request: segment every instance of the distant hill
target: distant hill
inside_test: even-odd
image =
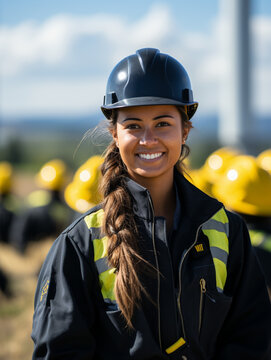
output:
[[[85,161],[90,156],[97,153],[101,154],[108,143],[110,138],[105,128],[101,114],[97,113],[83,116],[65,117],[38,117],[32,118],[21,117],[10,119],[0,120],[0,158],[12,161],[21,162],[27,162],[35,165],[36,167],[52,158],[59,157],[66,161],[70,166],[74,168]],[[218,116],[202,116],[196,115],[193,119],[193,128],[191,132],[187,143],[191,149],[190,157],[191,163],[200,166],[204,161],[207,155],[221,146],[218,137]],[[263,117],[254,121],[254,127],[253,138],[246,151],[254,155],[256,155],[263,150],[271,147],[271,118],[267,117]]]
[[[68,117],[52,117],[54,116],[47,117],[43,116],[37,117],[27,117],[7,118],[1,121],[0,122],[0,128],[9,135],[13,136],[20,133],[20,136],[26,137],[33,134],[43,136],[49,133],[53,134],[54,133],[71,134],[71,135],[84,133],[87,130],[94,127],[98,124],[102,117],[98,115],[92,115]]]
[[[103,120],[103,116],[100,113],[81,116],[69,116],[63,117],[56,116],[22,117],[0,119],[0,135],[4,133],[6,137],[20,135],[20,137],[26,137],[34,135],[38,137],[50,136],[57,135],[55,136],[63,135],[76,136],[80,135],[82,136],[87,130],[96,126]],[[205,139],[217,138],[218,128],[218,115],[203,116],[195,115],[193,122],[194,128],[191,134],[191,138],[196,138],[201,137]],[[271,145],[271,115],[259,118],[255,118],[253,134],[258,137],[258,141],[266,141],[270,140],[270,147]]]

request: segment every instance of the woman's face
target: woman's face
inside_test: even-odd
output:
[[[173,168],[180,156],[182,145],[189,132],[188,128],[183,129],[181,116],[177,108],[172,105],[155,105],[149,106],[129,107],[118,110],[118,116],[116,126],[112,133],[114,139],[119,149],[121,157],[127,168],[130,177],[139,183],[145,178],[154,178],[161,177],[167,179],[167,176],[173,177]]]

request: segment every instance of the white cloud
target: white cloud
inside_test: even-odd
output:
[[[13,83],[4,84],[5,90],[2,95],[3,97],[2,113],[14,116],[19,115],[22,111],[26,114],[43,115],[78,115],[90,113],[94,109],[98,111],[103,99],[105,78],[102,82],[100,78],[89,77],[76,80],[70,78],[60,79],[49,78],[45,80],[36,79],[25,82],[24,81]]]
[[[225,60],[221,52],[221,19],[213,19],[213,25],[207,33],[187,32],[181,25],[181,20],[174,15],[168,5],[153,5],[145,15],[131,23],[126,18],[105,14],[99,14],[80,17],[64,15],[55,16],[42,23],[27,22],[13,27],[0,27],[0,72],[2,79],[1,111],[5,114],[27,114],[43,112],[64,114],[90,112],[98,109],[101,103],[106,83],[106,78],[116,62],[139,48],[146,47],[157,47],[163,52],[167,52],[181,61],[190,75],[196,99],[200,102],[199,110],[203,113],[217,112],[218,102],[219,82],[225,70]],[[271,91],[270,67],[271,59],[271,17],[256,17],[252,19],[253,49],[253,80],[257,87],[253,104],[263,112],[271,112],[271,103],[268,98]]]
[[[2,55],[0,61],[0,73],[2,76],[7,75],[16,75],[32,65],[39,64],[44,64],[51,66],[66,61],[68,56],[72,55],[72,50],[75,43],[85,36],[91,41],[94,37],[101,36],[104,41],[110,43],[110,49],[115,48],[116,50],[114,57],[119,58],[123,53],[127,54],[127,48],[133,50],[141,45],[153,43],[159,43],[170,31],[171,18],[167,6],[157,5],[150,8],[150,11],[141,19],[130,24],[125,19],[107,14],[100,14],[82,17],[78,17],[65,15],[60,15],[50,18],[42,24],[31,22],[24,23],[14,27],[0,27],[0,52]]]

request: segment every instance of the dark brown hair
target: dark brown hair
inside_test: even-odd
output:
[[[142,291],[148,296],[144,288],[139,279],[139,273],[151,267],[140,255],[138,241],[138,233],[133,212],[132,200],[126,185],[125,179],[128,175],[126,167],[121,158],[119,150],[114,141],[112,141],[105,152],[105,158],[102,167],[102,173],[101,190],[104,200],[103,204],[104,214],[102,229],[104,233],[108,238],[108,261],[110,265],[116,269],[115,294],[118,305],[127,323],[128,327],[132,328],[132,316],[135,308],[140,305]],[[175,166],[180,172],[184,171],[183,161],[189,153],[189,149],[187,145],[183,145],[181,156],[178,162]],[[192,127],[191,123],[188,119],[185,109],[178,107],[184,127]],[[114,111],[109,122],[109,131],[115,129],[117,118],[117,111]]]

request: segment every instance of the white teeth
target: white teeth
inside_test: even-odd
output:
[[[145,159],[154,159],[159,157],[163,154],[161,152],[160,153],[148,154],[139,154],[139,157]]]

